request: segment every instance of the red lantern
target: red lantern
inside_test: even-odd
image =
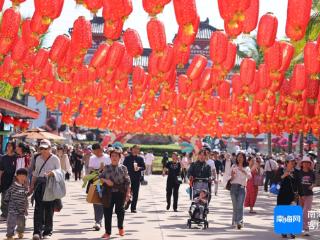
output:
[[[14,9],[12,8],[8,8],[10,9],[5,10],[2,16],[1,26],[0,27],[0,31],[1,37],[5,38],[9,38],[8,40],[9,42],[9,39],[14,40],[15,37],[17,36],[20,24],[21,18],[20,13]]]
[[[238,1],[228,0],[218,0],[218,4],[219,10],[221,17],[225,20],[229,20],[233,19],[235,21],[242,21],[244,20],[244,16],[243,14],[245,10],[249,8],[250,4],[250,0],[242,0]]]
[[[195,0],[173,0],[175,14],[178,25],[182,26],[188,24],[190,24],[198,17],[197,12],[196,4]]]
[[[174,50],[172,45],[167,45],[166,49],[164,50],[163,55],[160,57],[157,68],[162,72],[168,72],[172,67],[173,66]]]
[[[172,0],[143,0],[143,7],[144,9],[149,15],[154,16],[162,12],[165,5],[169,3]]]
[[[68,36],[64,35],[61,35],[57,36],[50,50],[50,54],[49,56],[51,60],[51,61],[56,62],[60,60],[65,56],[70,44],[70,40]]]
[[[91,11],[91,12],[95,14],[95,12],[96,14],[101,7],[102,9],[103,4],[103,0],[83,0],[83,2],[86,8]]]
[[[288,68],[292,59],[294,52],[294,48],[291,44],[287,42],[281,41],[280,43],[282,54],[282,63],[280,68],[279,71],[282,72],[286,71]]]
[[[106,43],[101,43],[98,48],[94,54],[90,62],[90,66],[95,67],[93,68],[98,68],[105,64],[106,62],[107,56],[110,46]]]
[[[105,20],[104,27],[104,36],[108,39],[115,40],[119,39],[122,32],[124,22],[122,19],[119,19],[115,20]]]
[[[211,78],[211,68],[206,68],[203,72],[200,78],[200,89],[206,91],[211,89],[212,88],[212,84],[210,80]]]
[[[316,76],[320,71],[320,60],[316,57],[314,57],[317,52],[317,46],[316,42],[307,42],[304,49],[304,63],[306,70],[307,74],[311,75],[315,75],[312,77],[318,77]]]
[[[254,79],[255,74],[256,70],[256,63],[254,59],[250,58],[244,58],[242,62],[241,61],[240,70],[240,76],[242,84],[246,86],[249,86]]]
[[[150,48],[154,50],[154,51],[161,52],[166,48],[166,36],[164,26],[162,22],[156,19],[152,19],[148,22],[147,27],[147,31]]]
[[[124,20],[130,15],[133,9],[131,0],[121,0],[117,1],[113,0],[104,0],[103,3],[103,10],[102,14],[104,19],[109,19],[114,21],[117,20],[121,19]]]
[[[225,59],[222,63],[222,66],[225,71],[228,72],[234,67],[235,62],[236,58],[237,48],[235,44],[231,42],[228,42],[227,51],[227,55]]]
[[[72,35],[71,42],[71,48],[72,54],[76,55],[81,54],[85,54],[92,44],[92,40],[91,23],[81,16],[74,22]]]
[[[270,13],[266,13],[268,14],[263,15],[260,20],[259,23],[257,37],[257,42],[260,47],[264,47],[265,48],[270,47],[274,44],[277,32],[278,25],[278,21],[276,17],[272,14]]]
[[[190,79],[194,80],[198,78],[201,74],[205,68],[207,64],[207,58],[199,54],[195,55],[187,71],[187,75]]]
[[[305,33],[310,17],[312,5],[312,0],[306,0],[302,1],[298,0],[289,0],[288,3],[287,14],[286,31],[286,35],[290,38],[295,41],[302,39]]]
[[[292,77],[293,85],[292,85],[294,93],[295,92],[299,92],[303,91],[306,87],[306,73],[305,66],[302,64],[296,64],[294,68]]]
[[[19,38],[16,42],[12,50],[11,56],[14,61],[18,62],[24,58],[27,52],[27,46],[22,38]]]
[[[117,67],[120,63],[122,59],[123,55],[125,51],[125,48],[123,44],[119,42],[114,42],[109,49],[107,56],[106,63],[106,67],[109,69],[113,69]]]
[[[242,22],[235,22],[232,20],[228,21],[230,22],[225,21],[224,24],[224,28],[226,32],[231,38],[235,38],[242,33],[243,29],[243,25]]]
[[[50,23],[42,20],[42,15],[39,14],[41,13],[35,12],[34,12],[33,16],[32,16],[30,24],[30,28],[32,32],[37,34],[40,35],[44,34],[48,29],[50,25]]]
[[[123,73],[126,78],[127,78],[127,75],[132,73],[133,69],[133,59],[125,50],[121,61],[118,67],[118,70],[121,71],[122,75]]]
[[[49,23],[50,25],[51,21],[59,17],[63,8],[64,0],[35,0],[35,11],[39,13],[42,17],[42,19],[43,23],[48,25]]]
[[[33,65],[35,69],[39,70],[43,69],[46,64],[48,61],[49,53],[48,51],[44,49],[40,49],[37,54],[34,60],[34,61]]]
[[[179,26],[177,38],[181,43],[187,45],[191,45],[194,41],[196,37],[196,33],[197,34],[200,22],[200,18],[198,15],[193,22],[188,24],[182,25]]]
[[[6,124],[12,124],[14,120],[13,117],[9,116],[3,116],[2,118],[2,122],[4,122]]]
[[[258,72],[259,78],[259,85],[261,89],[267,89],[269,88],[271,84],[271,80],[269,74],[269,70],[266,64],[260,64]]]
[[[318,80],[314,80],[310,79],[307,81],[306,88],[306,97],[309,99],[317,99],[318,95],[319,95],[319,88],[320,82]]]
[[[251,83],[249,87],[249,93],[252,94],[256,94],[259,90],[260,89],[259,82],[259,74],[257,70],[254,77],[254,79]]]
[[[18,128],[21,127],[22,121],[21,119],[15,118],[14,117],[13,123],[14,127]]]
[[[33,48],[39,45],[40,44],[40,40],[39,35],[36,34],[31,31],[31,26],[30,28],[31,20],[29,19],[27,19],[23,21],[21,28],[21,32],[22,32],[21,36],[25,43],[27,44],[28,48]]]
[[[279,42],[275,41],[275,43],[269,48],[265,51],[265,55],[264,59],[266,64],[271,71],[275,71],[279,69],[280,69],[282,62],[282,51]]]
[[[245,33],[249,33],[255,29],[257,25],[258,21],[259,11],[259,0],[251,0],[251,2],[249,8],[245,11],[244,16],[245,14],[245,19],[243,23],[243,32]]]
[[[232,93],[236,96],[241,96],[243,94],[243,90],[241,81],[240,76],[239,74],[234,74],[232,77],[232,81],[231,79],[232,85]]]
[[[139,34],[136,30],[128,28],[124,33],[123,36],[123,40],[127,50],[128,54],[133,57],[137,57],[141,55],[143,52],[143,48],[141,40]]]
[[[228,38],[226,34],[220,31],[216,31],[212,33],[210,40],[210,57],[214,64],[220,64],[226,59],[228,46]]]
[[[229,98],[230,96],[230,83],[226,81],[223,81],[220,85],[218,89],[218,93],[220,97],[220,98],[224,100]]]
[[[190,81],[186,75],[182,74],[180,76],[179,74],[178,81],[178,85],[179,93],[182,94],[188,94],[190,87]]]

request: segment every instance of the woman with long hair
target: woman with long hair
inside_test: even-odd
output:
[[[231,180],[230,178],[231,188],[230,193],[232,201],[233,207],[233,212],[232,225],[236,225],[239,230],[243,227],[243,208],[246,191],[245,189],[247,184],[248,179],[252,178],[251,177],[251,172],[247,162],[245,153],[241,152],[239,152],[236,157],[236,164],[232,165],[231,169]]]
[[[256,185],[255,181],[255,177],[260,175],[260,165],[259,158],[257,158],[257,160],[253,157],[250,156],[248,159],[249,167],[250,168],[252,177],[247,181],[246,192],[246,194],[244,206],[246,207],[250,207],[250,209],[249,213],[253,214],[256,213],[253,209],[254,206],[257,198],[258,192],[258,185]]]

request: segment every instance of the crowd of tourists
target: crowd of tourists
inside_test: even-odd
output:
[[[155,157],[152,152],[143,153],[137,144],[126,150],[112,146],[104,147],[98,143],[88,146],[78,144],[72,145],[52,145],[49,140],[41,140],[38,146],[32,147],[22,142],[17,144],[13,141],[7,142],[6,153],[0,158],[1,221],[7,221],[7,239],[13,239],[16,232],[19,238],[23,238],[26,221],[25,217],[28,213],[28,197],[31,196],[31,201],[34,206],[33,225],[33,239],[49,239],[53,233],[53,220],[54,212],[62,210],[62,199],[66,193],[65,182],[74,178],[74,181],[83,180],[88,196],[87,201],[93,204],[94,214],[94,230],[99,231],[102,226],[103,217],[105,230],[102,239],[109,239],[111,234],[113,208],[117,216],[117,226],[120,237],[125,235],[124,226],[125,211],[130,209],[131,213],[137,214],[137,205],[139,196],[140,184],[146,182],[144,177],[152,174]],[[304,235],[309,235],[308,214],[312,207],[315,178],[314,168],[316,155],[312,153],[301,156],[290,154],[271,156],[241,152],[231,153],[205,147],[196,153],[180,154],[174,151],[171,156],[165,152],[162,159],[162,175],[167,177],[166,192],[167,210],[179,211],[178,205],[179,199],[179,188],[181,184],[189,184],[191,188],[196,179],[207,179],[208,190],[201,190],[194,200],[189,213],[200,208],[200,216],[204,215],[205,206],[212,200],[212,196],[219,196],[219,189],[229,189],[233,210],[231,224],[238,230],[244,227],[244,208],[248,208],[248,214],[257,214],[254,209],[259,191],[259,185],[266,192],[277,193],[277,205],[301,205],[303,209]],[[290,234],[289,238],[295,238],[295,234]],[[190,198],[194,197],[190,191]],[[93,200],[95,195],[100,196]]]

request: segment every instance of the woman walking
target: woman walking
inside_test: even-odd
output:
[[[63,171],[65,175],[65,180],[70,180],[70,176],[72,172],[72,170],[69,159],[68,155],[65,153],[64,148],[63,146],[58,146],[57,149],[57,155],[60,160],[61,168]]]
[[[242,152],[241,152],[237,154],[236,159],[236,164],[231,166],[231,177],[230,181],[231,185],[231,189],[230,191],[233,207],[233,212],[232,225],[236,225],[239,230],[243,227],[243,207],[245,196],[245,189],[247,184],[247,180],[251,178],[251,172],[246,159],[246,155]]]
[[[106,187],[104,187],[105,193],[103,197],[104,214],[105,222],[105,234],[101,237],[104,239],[110,239],[112,223],[112,216],[114,205],[117,216],[119,235],[122,236],[125,234],[123,226],[125,211],[124,206],[126,201],[130,200],[130,195],[131,191],[130,186],[131,183],[127,168],[123,165],[119,163],[121,156],[121,151],[117,150],[110,151],[111,165],[106,165],[103,172],[101,173],[100,177]]]
[[[250,209],[249,213],[253,214],[256,213],[253,209],[254,206],[257,198],[258,190],[258,186],[255,182],[256,177],[259,176],[260,176],[260,163],[253,158],[254,157],[250,157],[248,158],[249,168],[250,168],[252,177],[247,181],[246,192],[246,194],[244,206],[246,207],[250,207]]]
[[[283,169],[279,170],[279,175],[280,173],[281,179],[279,193],[277,197],[277,205],[290,205],[294,204],[296,200],[299,183],[299,178],[294,172],[295,161],[293,157],[288,156],[286,160],[285,166],[285,170]],[[295,238],[295,234],[290,234],[290,236],[293,240]],[[285,238],[287,237],[287,234],[282,234],[282,237]]]
[[[177,212],[178,204],[178,197],[179,189],[181,182],[182,181],[177,178],[179,177],[180,179],[181,171],[181,165],[178,160],[178,155],[175,151],[172,155],[172,161],[167,162],[164,168],[163,173],[163,177],[167,171],[168,176],[167,178],[166,193],[167,205],[166,209],[168,210],[170,209],[171,201],[171,197],[173,194],[173,209],[176,213]]]

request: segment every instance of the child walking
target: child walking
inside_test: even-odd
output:
[[[27,214],[28,199],[27,201],[28,192],[24,184],[27,180],[28,172],[25,168],[17,169],[15,182],[11,185],[7,192],[5,197],[5,201],[8,202],[8,206],[7,229],[7,240],[13,240],[15,233],[15,229],[17,225],[18,238],[22,240],[25,228],[25,217]]]

